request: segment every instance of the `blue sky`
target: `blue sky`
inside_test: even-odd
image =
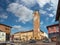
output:
[[[13,30],[10,32],[14,33],[19,31],[23,31],[32,30],[33,28],[33,13],[35,10],[39,10],[40,18],[40,29],[45,32],[48,33],[46,27],[46,26],[51,25],[59,22],[55,22],[56,13],[58,2],[58,0],[0,0],[0,23],[6,24],[11,26],[14,27],[10,30]]]

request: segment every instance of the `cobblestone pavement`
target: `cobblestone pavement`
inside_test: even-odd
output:
[[[40,42],[36,43],[15,43],[11,45],[55,45],[57,44],[53,42],[49,43],[43,43]],[[8,43],[7,45],[9,45]]]
[[[25,44],[21,44],[24,45],[56,45],[56,43],[23,43]]]
[[[9,43],[5,45],[56,45],[56,43],[55,42],[45,43],[41,42],[33,43],[21,42],[17,43],[19,42],[15,43]]]

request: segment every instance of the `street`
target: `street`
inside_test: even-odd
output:
[[[8,44],[6,45],[56,45],[56,42],[44,43],[40,41],[39,42],[33,43],[22,42],[20,43],[17,42]]]
[[[55,45],[57,44],[53,42],[49,43],[38,42],[36,43],[26,43],[21,45]]]

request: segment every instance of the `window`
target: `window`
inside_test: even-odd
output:
[[[4,33],[2,33],[2,36],[4,36]]]
[[[9,30],[9,28],[4,28],[7,30]]]
[[[54,27],[51,27],[51,29],[54,29]]]
[[[56,26],[56,31],[59,32],[59,28],[60,27]]]

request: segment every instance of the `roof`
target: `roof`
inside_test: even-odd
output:
[[[28,31],[22,31],[14,33],[14,34],[21,33],[32,32],[34,30],[30,30]]]
[[[5,33],[4,31],[0,30],[0,32],[4,32]]]
[[[30,30],[28,31],[22,31],[14,33],[14,34],[21,33],[32,32],[34,30]],[[43,33],[44,33],[41,29],[40,31]]]
[[[55,24],[47,26],[47,30],[49,27],[57,26],[60,24]]]
[[[0,25],[2,25],[12,28],[12,27],[5,24],[1,24],[0,22]]]
[[[59,19],[60,13],[60,0],[59,0],[57,10],[56,17],[56,21],[60,20]]]
[[[41,30],[39,30],[43,33],[45,33]]]
[[[1,29],[0,32],[3,32]]]
[[[32,32],[34,30],[30,30],[28,31],[22,31],[21,33]]]

